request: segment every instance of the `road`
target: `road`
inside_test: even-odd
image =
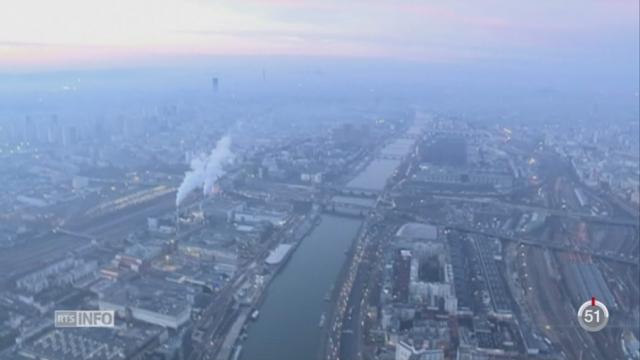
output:
[[[484,229],[479,230],[471,227],[458,225],[448,225],[445,227],[455,230],[498,238],[498,239],[541,248],[545,248],[560,251],[570,252],[587,255],[597,258],[635,266],[640,266],[639,260],[630,256],[614,255],[606,254],[590,249],[580,247],[570,244],[561,244],[557,242],[551,243],[517,237],[512,236]]]
[[[486,198],[474,198],[455,196],[449,196],[439,195],[433,197],[438,199],[459,201],[482,204],[491,204],[502,208],[520,210],[530,212],[539,212],[557,216],[592,222],[612,225],[629,226],[639,227],[639,223],[637,220],[598,215],[594,215],[588,212],[569,209],[560,209],[522,204],[513,203]]]
[[[397,227],[393,226],[388,226],[379,233],[371,235],[373,239],[368,244],[353,285],[347,304],[347,312],[343,321],[343,329],[340,341],[340,359],[361,360],[365,354],[364,344],[367,315],[367,302],[370,297],[371,289],[376,287],[374,283],[377,279],[375,275],[380,264],[381,248],[392,237]]]
[[[639,267],[640,261],[638,258],[634,258],[632,254],[622,254],[618,255],[612,254],[608,254],[584,247],[579,247],[569,243],[559,241],[555,242],[543,242],[539,240],[518,237],[501,232],[497,232],[487,229],[478,229],[468,226],[457,224],[438,224],[433,221],[428,220],[412,214],[401,211],[395,211],[396,215],[402,218],[409,219],[420,222],[426,222],[446,228],[463,232],[472,233],[497,238],[504,241],[514,242],[519,244],[523,244],[536,247],[545,248],[557,251],[563,251],[570,252],[592,256],[593,257]]]

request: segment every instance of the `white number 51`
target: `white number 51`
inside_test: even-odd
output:
[[[588,323],[590,323],[594,320],[594,316],[595,314],[595,319],[598,324],[600,320],[599,321],[600,314],[599,316],[600,311],[598,310],[587,309],[584,313],[584,321]]]

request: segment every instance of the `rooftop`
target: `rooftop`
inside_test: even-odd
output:
[[[163,331],[160,327],[145,325],[141,325],[131,328],[88,328],[78,329],[70,328],[49,330],[33,340],[27,343],[21,352],[23,356],[45,358],[51,360],[82,360],[86,359],[101,360],[111,360],[126,359],[133,355],[142,347],[146,346],[152,338],[156,337]]]
[[[280,263],[285,257],[289,252],[291,250],[292,246],[291,244],[279,244],[275,249],[270,252],[269,256],[265,260],[267,264],[274,265]]]
[[[175,316],[180,314],[189,307],[187,288],[181,285],[166,281],[147,278],[141,278],[125,284],[117,283],[105,289],[100,300],[110,303],[128,307],[133,307],[143,309],[170,316]]]
[[[400,228],[396,234],[396,236],[400,237],[417,239],[432,240],[436,240],[438,236],[437,227],[432,225],[419,223],[406,223]]]

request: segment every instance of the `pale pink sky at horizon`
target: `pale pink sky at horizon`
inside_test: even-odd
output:
[[[613,0],[523,1],[501,0],[463,1],[355,1],[253,0],[249,1],[179,0],[56,0],[24,0],[16,1],[0,0],[4,10],[0,15],[0,71],[113,63],[155,58],[186,57],[193,55],[274,55],[388,58],[406,60],[449,62],[483,59],[524,59],[593,56],[605,51],[624,54],[637,52],[638,26],[638,0]]]

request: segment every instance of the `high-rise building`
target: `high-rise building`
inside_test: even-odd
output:
[[[213,77],[212,80],[212,89],[214,93],[216,93],[218,92],[219,84],[219,79],[217,77]]]
[[[50,144],[56,144],[61,142],[62,135],[60,126],[57,115],[53,114],[51,118],[49,125],[47,129],[47,142]]]
[[[409,250],[399,250],[396,255],[393,266],[393,296],[395,301],[404,303],[408,302],[409,296],[409,290],[411,274],[411,265],[412,255]]]

